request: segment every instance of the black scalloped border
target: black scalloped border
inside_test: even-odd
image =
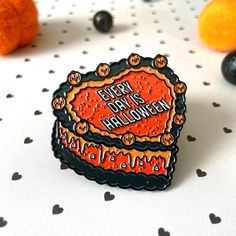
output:
[[[124,189],[131,188],[135,190],[139,190],[143,189],[151,191],[156,190],[164,190],[170,185],[172,177],[172,173],[174,172],[174,165],[176,161],[176,153],[179,151],[177,146],[172,150],[172,154],[170,158],[169,165],[167,168],[167,176],[163,175],[147,175],[143,173],[128,173],[121,171],[106,170],[100,167],[96,167],[77,156],[72,152],[65,148],[63,144],[60,141],[57,130],[57,120],[54,125],[52,136],[52,148],[54,152],[55,157],[59,159],[62,163],[66,164],[78,174],[83,175],[90,180],[94,180],[100,184],[107,184],[113,187],[118,186]]]
[[[118,148],[125,148],[129,150],[134,149],[134,148],[141,151],[149,150],[153,151],[160,150],[166,150],[167,147],[163,145],[159,142],[152,142],[148,141],[142,142],[136,142],[129,146],[125,146],[121,140],[117,138],[112,138],[88,131],[88,132],[82,135],[82,136],[86,141],[95,142],[99,144],[103,144],[109,147],[115,146]],[[169,79],[170,83],[174,85],[178,82],[181,82],[176,74],[174,74],[173,70],[166,66],[163,68],[158,68],[156,67],[152,58],[145,58],[140,56],[140,63],[136,66],[130,66],[127,59],[123,59],[118,62],[115,62],[110,65],[110,74],[107,78],[111,77],[115,75],[126,69],[133,68],[139,68],[143,66],[149,66],[154,69],[163,74]],[[82,82],[91,81],[101,81],[105,79],[98,76],[95,71],[84,74],[81,74],[81,80],[79,84],[75,85],[71,85],[68,81],[61,84],[59,89],[54,92],[53,97],[66,97],[66,94],[74,87],[80,86]],[[69,129],[69,131],[77,135],[78,135],[75,129],[76,122],[72,118],[66,108],[59,110],[54,110],[53,112],[59,122],[60,121],[63,125],[63,126]],[[185,92],[181,94],[175,93],[176,97],[175,104],[175,113],[179,113],[184,114],[186,110],[185,101]],[[170,132],[175,138],[175,142],[171,145],[168,148],[168,150],[174,150],[178,138],[183,125],[177,125],[172,122],[172,127]]]

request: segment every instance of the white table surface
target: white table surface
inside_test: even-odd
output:
[[[62,0],[41,0],[36,3],[40,14],[40,33],[33,44],[6,56],[0,57],[0,164],[0,215],[6,223],[4,227],[0,227],[0,235],[99,235],[106,236],[131,235],[212,236],[236,236],[236,228],[236,87],[226,82],[222,77],[219,67],[225,54],[213,51],[204,46],[197,35],[197,16],[207,1],[181,0],[172,1],[158,0],[147,2],[139,0],[88,0],[84,1]],[[180,149],[172,184],[167,190],[160,192],[125,190],[98,184],[74,173],[71,169],[62,169],[59,160],[55,158],[51,149],[51,135],[54,119],[51,107],[52,94],[66,78],[67,74],[74,69],[83,73],[95,69],[100,62],[109,62],[127,58],[133,51],[143,56],[154,57],[157,53],[168,54],[169,65],[188,86],[187,97],[187,121],[177,143]],[[94,30],[91,20],[95,12],[103,9],[108,10],[114,17],[114,29],[105,35]],[[209,214],[214,214],[222,219],[220,223],[214,224],[210,222]],[[104,201],[104,194],[107,190],[116,197],[111,201]],[[60,214],[52,214],[52,208],[57,204],[64,209]],[[196,169],[207,172],[205,177],[198,177]],[[22,177],[16,181],[11,179],[16,171]],[[31,143],[23,144],[26,137],[32,139]],[[187,136],[196,137],[195,141],[188,141]],[[229,133],[225,133],[224,128],[233,130]],[[42,114],[33,115],[38,109]],[[213,103],[221,105],[215,107]]]

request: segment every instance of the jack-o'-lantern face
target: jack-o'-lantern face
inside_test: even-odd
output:
[[[74,71],[72,72],[68,75],[68,82],[73,85],[75,85],[79,83],[81,79],[81,76],[79,72]]]
[[[158,55],[154,58],[154,62],[157,68],[163,68],[167,65],[168,61],[166,57],[162,55],[158,54],[160,55]]]
[[[133,144],[135,141],[135,135],[132,133],[127,133],[123,135],[122,138],[122,142],[126,145],[128,146]]]
[[[163,135],[162,133],[161,139],[161,143],[165,146],[171,146],[169,145],[173,144],[174,140],[174,138],[172,134],[170,133],[164,133]]]
[[[100,77],[104,77],[108,76],[109,72],[110,74],[110,69],[109,65],[104,63],[105,64],[100,64],[97,68],[97,73]]]
[[[65,103],[66,103],[64,98],[62,97],[57,97],[53,99],[52,104],[53,108],[57,110],[58,110],[62,109],[65,105]]]
[[[180,94],[185,92],[187,87],[186,87],[185,83],[181,82],[177,82],[179,83],[175,84],[175,88],[174,88],[176,93]]]
[[[185,120],[185,116],[182,114],[176,114],[174,117],[174,123],[178,125],[180,125],[184,124]]]
[[[88,122],[82,121],[81,121],[77,123],[75,129],[76,127],[76,132],[79,134],[84,134],[88,131],[89,127],[87,123]]]
[[[128,63],[132,66],[137,66],[140,62],[140,56],[136,54],[131,54],[128,59]]]

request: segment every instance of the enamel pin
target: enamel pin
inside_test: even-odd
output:
[[[76,71],[70,71],[66,82],[61,84],[59,89],[54,93],[52,103],[53,110],[56,117],[52,137],[52,145],[55,156],[79,174],[84,176],[101,184],[107,183],[111,186],[118,186],[122,188],[127,188],[153,190],[163,190],[170,185],[178,148],[176,143],[185,120],[185,98],[186,86],[167,65],[167,57],[158,54],[154,59],[142,57],[136,54],[131,54],[128,59],[123,59],[110,65],[104,63],[99,65],[95,71],[82,74]]]

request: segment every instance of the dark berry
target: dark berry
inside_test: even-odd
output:
[[[105,11],[100,11],[96,13],[93,19],[93,22],[96,29],[101,32],[106,32],[110,31],[110,30],[112,27],[113,23],[113,19],[109,12]]]
[[[235,85],[236,85],[236,50],[234,51],[233,51],[227,55],[226,56],[223,60],[221,67],[221,70],[224,77],[227,81]]]

